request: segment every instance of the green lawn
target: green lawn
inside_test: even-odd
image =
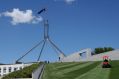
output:
[[[110,73],[109,79],[119,79],[119,61],[115,61],[111,62],[113,68],[111,68]]]
[[[44,74],[43,75],[43,79],[119,79],[119,61],[112,61],[110,62],[112,66],[111,70],[110,68],[105,69],[101,68],[101,62],[84,62],[78,63],[74,62],[70,63],[55,63],[47,64],[45,68]]]

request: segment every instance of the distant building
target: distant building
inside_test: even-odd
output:
[[[32,65],[32,63],[27,63],[29,64],[1,64],[0,67],[0,77],[1,77],[12,72],[23,69],[24,67]]]

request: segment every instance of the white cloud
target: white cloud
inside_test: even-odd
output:
[[[35,17],[35,19],[31,22],[34,24],[36,24],[44,20],[43,19],[40,15],[39,17]]]
[[[34,23],[32,24],[36,23],[34,24],[38,23],[44,19],[42,17],[38,17],[34,16],[32,10],[30,10],[22,11],[17,8],[18,9],[14,8],[12,12],[10,12],[8,11],[3,13],[3,15],[7,17],[11,17],[12,19],[11,23],[14,25],[22,23]]]
[[[56,1],[63,1],[67,3],[67,4],[71,4],[77,0],[53,0]]]
[[[75,2],[77,0],[65,0],[65,2],[69,4]]]

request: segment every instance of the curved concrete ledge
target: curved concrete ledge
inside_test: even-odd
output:
[[[38,69],[35,70],[32,74],[32,79],[41,79],[42,77],[42,76],[44,69],[45,64],[44,63],[40,65]]]

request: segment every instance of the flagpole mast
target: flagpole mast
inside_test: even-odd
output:
[[[48,41],[56,51],[57,50],[59,54],[59,61],[61,61],[61,59],[65,57],[65,54],[59,49],[57,45],[55,45],[49,37],[49,27],[48,20],[45,20],[43,21],[44,25],[44,39],[42,41],[32,48],[26,53],[15,62],[18,63],[19,63],[19,61],[32,51],[40,45],[42,44],[42,47],[38,56],[37,62],[38,60],[38,63],[40,59],[45,46]],[[41,10],[37,13],[40,14],[45,11],[47,10],[45,8]]]
[[[44,39],[48,39],[49,37],[49,27],[48,20],[44,20]]]

